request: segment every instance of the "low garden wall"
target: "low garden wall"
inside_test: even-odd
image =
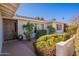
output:
[[[72,56],[74,54],[75,48],[74,44],[75,36],[75,34],[73,37],[64,42],[58,42],[56,45],[56,56]]]

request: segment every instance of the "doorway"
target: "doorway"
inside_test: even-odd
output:
[[[4,37],[4,41],[11,40],[15,40],[13,39],[15,34],[18,35],[16,34],[17,32],[17,20],[9,19],[3,19],[3,30],[4,34],[3,35]]]

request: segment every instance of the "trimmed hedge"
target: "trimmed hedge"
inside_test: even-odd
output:
[[[36,51],[38,55],[51,55],[49,56],[54,55],[55,55],[55,51],[56,43],[62,41],[64,41],[70,38],[70,35],[67,33],[63,33],[65,34],[54,34],[46,35],[42,36],[35,41],[34,44]]]
[[[47,31],[45,30],[37,30],[36,33],[36,38],[40,38],[39,37],[47,34]]]

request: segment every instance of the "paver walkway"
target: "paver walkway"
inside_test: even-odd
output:
[[[4,55],[9,56],[35,56],[36,54],[35,55],[33,45],[31,41],[20,41],[16,40],[14,41],[9,41],[4,43],[3,47],[2,51],[3,49],[2,53],[4,53]]]

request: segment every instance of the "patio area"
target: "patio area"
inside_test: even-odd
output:
[[[3,54],[1,55],[6,56],[35,56],[36,54],[34,52],[33,43],[32,45],[33,41],[21,41],[15,40],[11,40],[9,41],[4,42],[3,46],[2,51]]]

